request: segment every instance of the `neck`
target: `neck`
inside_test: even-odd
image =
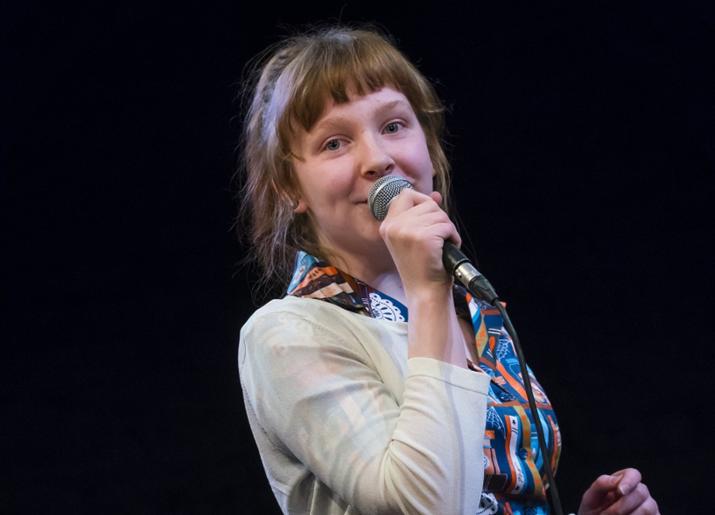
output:
[[[407,301],[403,285],[399,274],[395,269],[394,273],[379,274],[370,280],[364,280],[367,284],[401,302],[402,304],[407,305]]]
[[[406,305],[406,299],[404,289],[400,276],[390,254],[385,247],[384,255],[378,256],[373,255],[365,256],[340,256],[335,254],[328,256],[328,261],[351,276],[392,297]]]

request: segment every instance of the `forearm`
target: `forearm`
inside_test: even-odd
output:
[[[385,486],[393,501],[402,504],[399,511],[406,513],[474,513],[478,506],[480,489],[483,482],[483,452],[481,443],[484,431],[487,396],[470,389],[477,384],[486,393],[488,377],[432,359],[413,358],[409,361],[403,402],[383,466],[386,480]]]
[[[456,315],[452,293],[451,286],[440,286],[417,292],[408,292],[408,307],[410,315],[408,327],[408,357],[428,357],[466,368],[467,364],[467,358],[463,334]]]

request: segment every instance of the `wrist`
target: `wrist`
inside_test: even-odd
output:
[[[448,308],[453,305],[452,284],[451,281],[447,283],[434,283],[424,287],[414,288],[405,287],[405,296],[409,311],[427,309],[431,310]]]

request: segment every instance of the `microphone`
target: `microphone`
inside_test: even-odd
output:
[[[498,296],[494,289],[489,282],[457,247],[449,241],[444,241],[442,259],[446,271],[463,285],[475,296],[493,305],[498,301]],[[368,194],[368,204],[373,215],[377,220],[382,221],[386,217],[390,202],[405,188],[413,189],[412,184],[404,178],[392,175],[382,177],[375,182]]]

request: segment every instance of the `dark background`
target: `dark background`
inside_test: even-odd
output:
[[[236,366],[238,329],[261,300],[254,295],[250,271],[235,266],[245,253],[230,230],[235,210],[231,190],[240,120],[237,87],[245,61],[293,27],[320,20],[373,21],[385,27],[437,87],[446,104],[457,206],[483,271],[508,303],[529,360],[557,409],[564,438],[558,481],[566,510],[576,510],[582,491],[600,474],[631,466],[639,467],[664,513],[710,513],[712,350],[712,225],[709,210],[715,156],[713,58],[715,19],[710,3],[528,3],[414,4],[343,2],[292,6],[235,2],[202,6],[102,5],[44,7],[30,3],[2,9],[3,103],[2,181],[4,280],[3,401],[0,513],[270,513],[276,510],[244,414]]]

